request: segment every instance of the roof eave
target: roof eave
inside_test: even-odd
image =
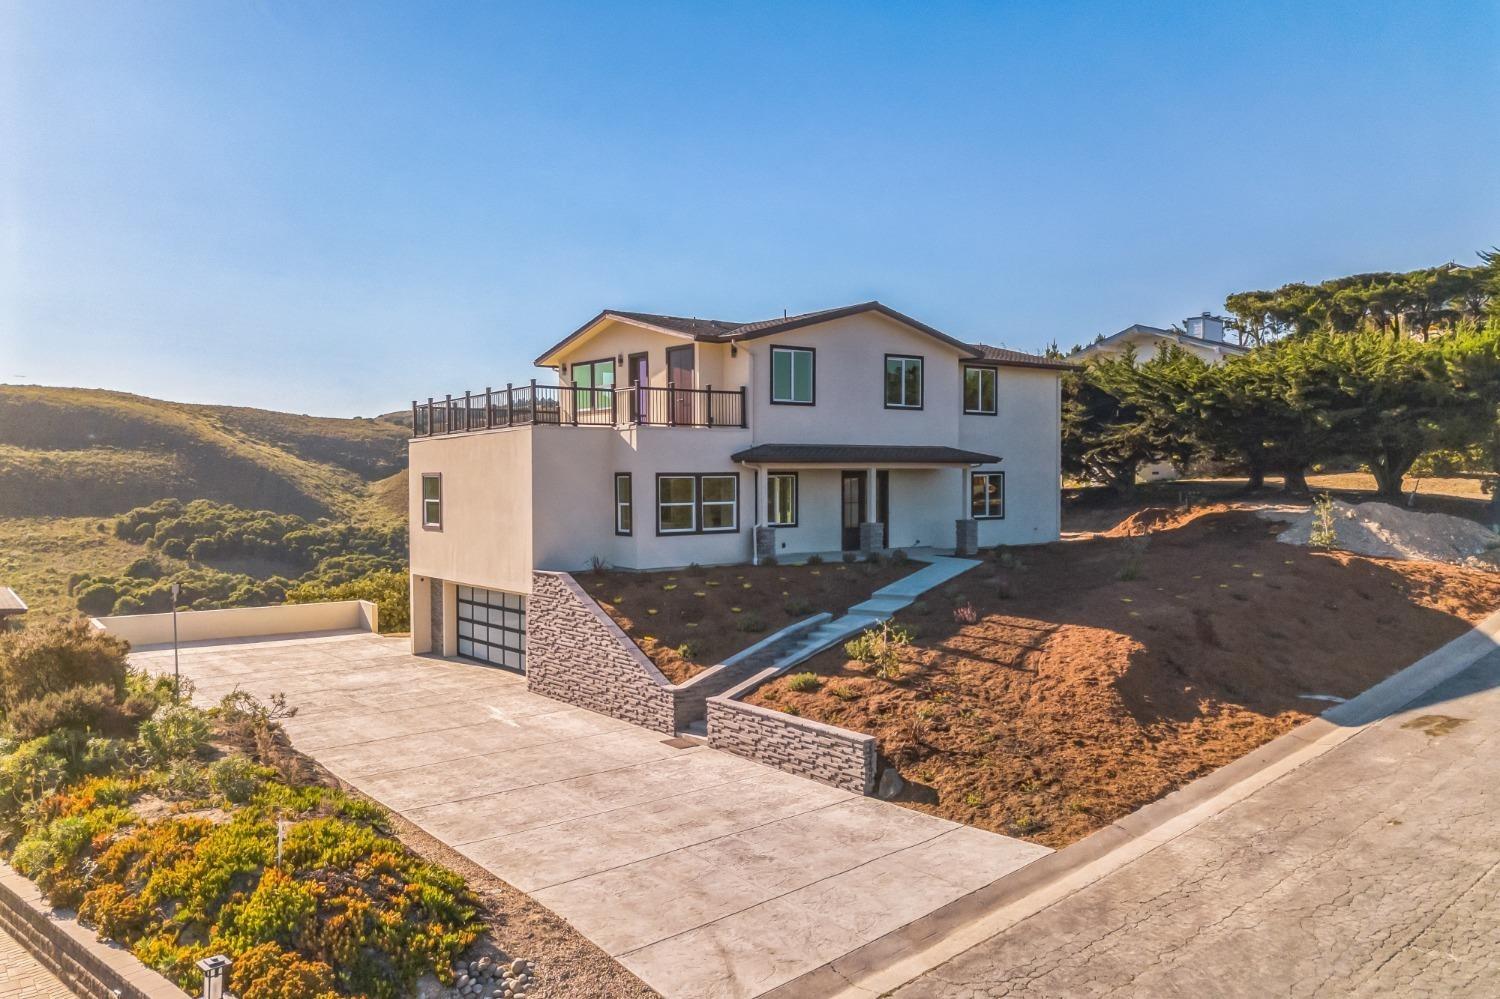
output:
[[[535,359],[534,365],[541,367],[550,366],[555,355],[590,334],[603,322],[607,320],[637,327],[689,342],[703,340],[702,337],[653,324],[609,310],[604,310],[564,338]]]

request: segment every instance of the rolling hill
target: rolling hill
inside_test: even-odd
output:
[[[249,408],[176,403],[113,391],[0,384],[0,585],[14,586],[38,613],[72,611],[66,583],[73,573],[120,573],[141,551],[112,537],[107,519],[163,498],[208,499],[243,508],[380,526],[403,524],[406,514],[406,443],[409,432],[398,413],[376,418],[323,418]]]

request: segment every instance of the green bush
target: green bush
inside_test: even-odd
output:
[[[886,621],[878,628],[867,629],[859,635],[845,643],[844,650],[850,659],[875,667],[877,677],[884,679],[898,679],[901,675],[900,655],[902,650],[911,644],[911,635],[909,630]]]
[[[793,597],[788,599],[784,605],[784,609],[787,614],[792,617],[800,617],[808,615],[812,610],[813,605],[807,599],[799,597]]]
[[[290,603],[303,603],[344,600],[367,600],[377,604],[380,631],[384,633],[401,633],[410,631],[410,608],[409,575],[404,571],[386,570],[332,586],[319,583],[302,583],[286,592],[286,600]]]
[[[787,676],[786,687],[790,690],[796,692],[809,692],[817,690],[821,685],[821,679],[813,672],[801,672]]]
[[[204,712],[184,703],[160,708],[152,717],[140,725],[138,743],[151,761],[159,765],[164,765],[176,760],[189,760],[199,755],[208,745],[211,733],[210,721]]]
[[[242,804],[251,800],[265,782],[275,776],[275,770],[258,766],[243,756],[230,756],[212,763],[208,769],[208,785],[215,792],[233,804]]]
[[[124,693],[128,644],[111,636],[94,631],[84,621],[53,621],[41,626],[0,633],[0,706],[7,714],[19,704],[79,686],[104,685],[118,695]]]
[[[760,633],[766,630],[767,624],[758,614],[750,613],[742,616],[736,623],[737,630],[746,633]]]
[[[38,738],[63,729],[75,729],[119,736],[131,733],[137,718],[132,718],[118,701],[114,690],[102,683],[72,688],[19,703],[6,715],[6,724],[12,733],[22,739]]]
[[[821,555],[815,553],[808,556],[805,563],[810,566],[819,566],[825,563]]]

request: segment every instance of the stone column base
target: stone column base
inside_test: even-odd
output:
[[[860,553],[867,557],[873,552],[880,550],[883,546],[884,524],[877,522],[868,522],[860,524]]]
[[[971,555],[976,553],[978,549],[978,520],[972,519],[956,519],[956,530],[955,555]]]

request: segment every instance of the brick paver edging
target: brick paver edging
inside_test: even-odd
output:
[[[186,993],[126,951],[109,946],[98,940],[95,934],[72,919],[55,916],[36,885],[0,861],[0,926],[77,995],[92,999],[182,999]]]

